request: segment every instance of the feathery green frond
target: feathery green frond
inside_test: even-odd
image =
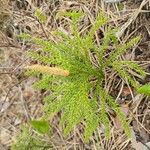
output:
[[[125,66],[133,70],[143,77],[147,76],[146,75],[146,73],[142,67],[135,62],[131,61],[121,61],[117,62],[119,63],[124,66],[122,67],[126,67]]]
[[[107,23],[108,19],[102,11],[101,11],[96,18],[96,19],[90,30],[88,35],[89,37],[93,37],[93,36],[98,29],[102,26]]]
[[[122,65],[118,62],[117,63],[115,62],[111,65],[113,66],[113,70],[114,68],[123,79],[131,84],[134,88],[137,88],[141,85],[137,82],[139,81],[136,81],[133,77],[132,78]]]
[[[110,56],[106,62],[108,66],[110,64],[117,59],[118,59],[119,55],[120,57],[125,51],[126,53],[126,50],[130,48],[139,42],[140,38],[141,37],[136,37],[132,39],[127,43],[123,44],[121,44],[117,45],[116,50],[111,53]]]
[[[142,94],[144,94],[148,96],[150,96],[150,84],[145,84],[147,85],[144,85],[138,88],[138,92]]]
[[[52,117],[59,112],[61,112],[61,120],[60,122],[63,128],[64,134],[67,135],[72,131],[72,129],[81,123],[84,125],[84,137],[86,141],[88,141],[98,126],[104,125],[105,135],[110,138],[110,131],[111,123],[108,116],[108,111],[111,107],[116,113],[122,124],[123,129],[128,136],[130,136],[130,128],[125,116],[119,107],[119,105],[106,91],[104,87],[105,79],[105,69],[107,68],[115,70],[121,78],[128,82],[137,89],[141,86],[128,71],[128,68],[135,71],[143,77],[145,76],[145,71],[137,64],[135,62],[118,60],[119,56],[126,52],[126,50],[137,44],[140,38],[138,37],[131,39],[128,43],[120,44],[116,36],[116,29],[112,29],[110,25],[104,35],[101,46],[99,48],[94,41],[94,35],[97,30],[102,26],[106,24],[108,20],[102,12],[97,17],[88,34],[83,36],[79,33],[78,23],[83,15],[81,12],[71,12],[67,12],[62,14],[66,17],[69,17],[72,31],[69,36],[59,31],[52,32],[53,36],[59,41],[46,41],[39,38],[31,37],[27,35],[21,35],[26,39],[40,46],[42,50],[40,53],[36,52],[31,52],[29,53],[32,58],[47,65],[52,64],[57,67],[65,69],[69,73],[65,76],[58,76],[58,74],[51,73],[47,71],[44,71],[44,69],[48,69],[48,67],[41,65],[40,70],[34,66],[34,70],[30,75],[42,74],[42,79],[35,84],[36,88],[49,90],[51,94],[44,98],[44,106],[45,116],[43,116],[45,119],[50,116]],[[114,49],[110,54],[108,58],[105,58],[105,55],[111,44]],[[95,59],[91,51],[92,50],[96,56],[96,60],[95,63],[97,63],[96,68],[93,64],[93,59]],[[54,68],[50,68],[51,71]],[[33,68],[31,66],[29,69]]]

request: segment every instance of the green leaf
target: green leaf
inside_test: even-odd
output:
[[[43,120],[32,120],[31,123],[32,127],[40,133],[43,134],[45,134],[49,132],[49,123],[47,121]]]
[[[138,89],[138,93],[144,94],[148,96],[150,96],[150,84],[145,84],[147,85],[142,86]]]
[[[23,39],[28,40],[32,38],[31,35],[24,33],[17,35],[18,38],[22,38]]]
[[[80,10],[79,12],[75,11],[70,11],[68,12],[61,12],[57,13],[57,17],[61,17],[61,16],[65,17],[63,16],[67,17],[71,17],[71,20],[74,21],[78,21],[80,17],[82,17],[84,15]]]
[[[47,17],[40,9],[36,9],[35,13],[34,14],[40,22],[41,22],[45,23],[47,19]]]
[[[101,11],[98,15],[92,27],[89,32],[88,36],[91,36],[92,37],[99,28],[108,22],[109,19],[105,16],[105,14]]]

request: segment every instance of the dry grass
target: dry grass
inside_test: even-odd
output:
[[[47,93],[44,91],[35,91],[31,86],[35,79],[26,77],[22,68],[27,64],[35,64],[26,56],[26,52],[29,49],[33,49],[37,50],[40,48],[35,45],[31,45],[17,38],[17,35],[22,32],[31,33],[31,35],[40,37],[44,39],[49,39],[56,40],[51,36],[51,32],[57,29],[69,34],[69,30],[65,25],[65,18],[59,21],[56,16],[59,11],[76,10],[81,10],[87,14],[81,26],[81,33],[84,33],[93,22],[95,17],[98,13],[99,9],[103,11],[110,17],[110,24],[121,28],[118,33],[118,37],[124,42],[129,40],[130,37],[141,34],[144,35],[139,46],[137,44],[137,48],[132,50],[130,54],[126,54],[123,58],[124,59],[140,61],[139,63],[150,73],[150,49],[150,31],[149,27],[150,17],[150,7],[145,7],[150,1],[148,0],[143,0],[136,2],[133,0],[126,1],[118,4],[107,4],[99,0],[79,0],[73,1],[65,0],[52,0],[48,2],[47,0],[26,0],[21,1],[17,0],[9,0],[9,8],[6,4],[4,11],[12,15],[7,18],[4,18],[5,24],[1,27],[0,36],[0,109],[1,131],[0,135],[1,145],[0,149],[5,150],[9,149],[10,146],[16,135],[19,134],[20,130],[19,126],[32,118],[39,118],[42,114],[42,99]],[[133,131],[133,136],[132,140],[127,139],[125,135],[119,127],[116,120],[112,117],[113,124],[112,129],[112,138],[109,140],[105,139],[103,132],[103,127],[97,129],[94,134],[89,143],[83,143],[83,139],[80,133],[82,132],[82,126],[74,129],[74,132],[67,138],[63,138],[62,130],[58,125],[59,119],[59,115],[54,118],[53,125],[53,133],[51,138],[51,142],[54,149],[71,150],[71,149],[78,150],[129,150],[141,148],[144,149],[144,145],[150,141],[150,103],[149,98],[140,95],[136,95],[134,90],[128,85],[130,84],[125,85],[124,81],[116,76],[115,72],[109,72],[109,69],[106,75],[108,75],[106,85],[107,90],[114,95],[125,113],[128,117],[131,123],[131,127]],[[34,15],[35,8],[40,8],[48,17],[46,24],[41,24]],[[100,28],[100,32],[95,33],[95,39],[98,45],[100,46],[102,35],[105,31],[105,28]],[[150,82],[150,77],[148,74],[145,80],[141,79],[140,83],[146,83]],[[142,8],[147,8],[147,12]],[[0,8],[2,7],[0,3]]]

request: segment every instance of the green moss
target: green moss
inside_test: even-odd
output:
[[[44,118],[51,116],[60,112],[62,113],[61,118],[60,124],[62,125],[65,135],[68,135],[77,124],[83,123],[85,127],[84,131],[84,135],[85,141],[89,140],[96,128],[102,124],[105,126],[105,135],[110,138],[110,127],[111,123],[108,117],[108,109],[111,107],[116,113],[121,121],[123,129],[130,138],[130,130],[129,125],[124,115],[119,106],[115,101],[104,88],[105,78],[105,70],[109,68],[109,69],[114,70],[118,73],[118,75],[128,82],[137,89],[140,85],[128,71],[130,69],[134,71],[137,71],[140,75],[145,76],[145,72],[139,65],[134,62],[126,61],[121,61],[120,56],[133,46],[138,43],[140,37],[133,38],[127,43],[122,43],[120,44],[116,36],[117,29],[113,29],[112,27],[108,27],[104,35],[101,46],[97,46],[94,40],[94,36],[96,31],[102,26],[107,25],[108,18],[105,17],[104,13],[100,12],[90,30],[87,35],[81,36],[78,27],[78,23],[82,17],[82,13],[73,11],[68,13],[64,15],[72,20],[71,24],[71,28],[73,29],[71,37],[63,33],[56,31],[54,34],[55,38],[59,39],[59,43],[55,43],[52,41],[45,41],[41,39],[31,37],[30,40],[39,45],[40,45],[43,50],[44,54],[43,56],[42,53],[30,52],[30,56],[35,59],[48,65],[50,61],[52,65],[58,66],[67,70],[70,72],[70,76],[65,77],[46,75],[43,74],[43,78],[35,84],[37,88],[42,89],[53,91],[53,93],[44,99],[44,108],[45,114]],[[110,54],[108,58],[105,57],[110,44],[116,49]],[[92,55],[93,52],[97,59],[95,59]],[[27,38],[28,36],[24,35],[23,37]],[[90,95],[91,90],[92,91],[91,96]],[[93,77],[95,79],[92,81]]]

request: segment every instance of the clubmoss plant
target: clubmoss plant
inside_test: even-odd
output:
[[[53,147],[51,143],[47,141],[45,137],[42,135],[37,134],[39,133],[32,132],[34,131],[30,128],[26,126],[24,126],[23,125],[22,130],[21,134],[18,137],[16,142],[14,142],[11,148],[13,150],[46,150],[53,149]]]
[[[81,35],[78,26],[79,22],[84,15],[83,13],[74,11],[63,14],[71,20],[71,34],[69,35],[59,31],[53,32],[54,38],[58,39],[58,42],[42,40],[41,38],[36,38],[29,35],[21,35],[22,38],[29,40],[42,47],[42,51],[40,52],[30,51],[29,54],[31,58],[42,63],[42,64],[27,66],[29,75],[36,75],[42,74],[42,79],[35,83],[34,86],[39,89],[44,89],[52,91],[50,95],[44,98],[44,108],[45,114],[44,119],[52,117],[59,112],[61,112],[61,119],[60,124],[62,125],[65,135],[67,135],[71,132],[73,128],[81,123],[84,125],[84,135],[85,141],[88,141],[97,127],[103,124],[105,128],[105,134],[108,138],[110,135],[110,120],[108,116],[108,112],[109,108],[113,109],[118,117],[126,134],[130,137],[130,131],[129,124],[125,116],[121,110],[118,103],[115,100],[106,90],[104,86],[105,82],[105,70],[108,69],[116,71],[121,78],[122,78],[137,90],[140,88],[140,84],[127,70],[133,70],[141,76],[144,77],[146,73],[138,64],[132,61],[124,61],[121,59],[121,55],[138,43],[141,37],[132,38],[129,42],[120,44],[116,36],[116,29],[110,26],[108,27],[100,46],[95,43],[94,38],[95,33],[101,27],[107,24],[108,20],[101,11],[86,35]],[[105,55],[111,43],[115,50],[112,51],[106,59]]]

